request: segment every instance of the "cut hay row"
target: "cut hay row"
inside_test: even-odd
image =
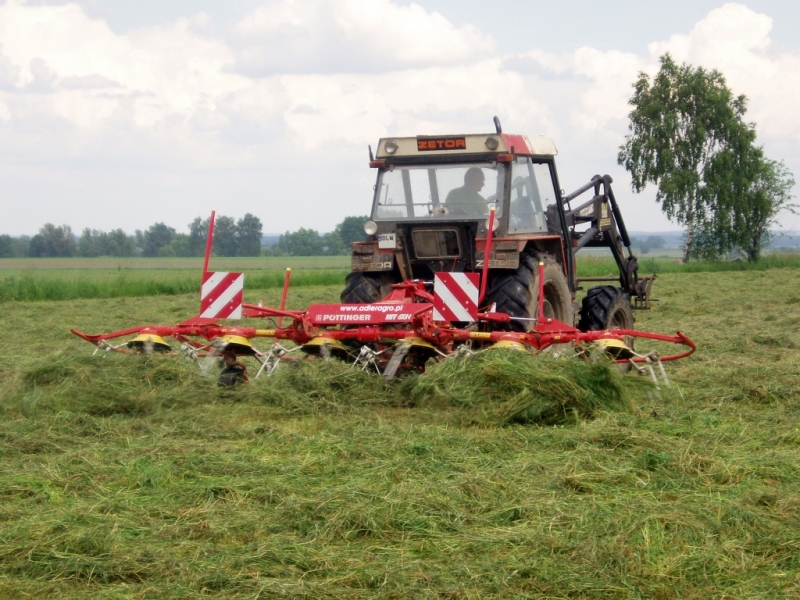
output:
[[[155,355],[149,357],[114,355],[78,356],[61,352],[46,357],[21,372],[21,382],[15,393],[5,392],[5,403],[25,413],[35,411],[82,413],[94,416],[147,415],[163,409],[190,405],[197,398],[218,398],[259,403],[283,409],[294,415],[332,411],[337,412],[368,405],[452,408],[453,417],[459,422],[487,425],[568,423],[609,411],[631,411],[635,395],[651,393],[650,381],[639,377],[624,377],[613,362],[559,358],[507,349],[491,349],[460,359],[449,359],[429,364],[426,373],[390,383],[372,373],[336,360],[308,359],[288,362],[271,375],[233,389],[218,388],[215,367],[206,372],[190,361]]]

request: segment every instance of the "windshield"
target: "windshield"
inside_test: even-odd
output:
[[[490,207],[495,206],[499,217],[503,203],[497,203],[497,198],[503,196],[505,170],[502,165],[480,164],[460,164],[456,165],[396,166],[380,173],[377,185],[373,219],[378,220],[433,220],[445,217],[449,219],[475,219],[488,217]]]
[[[557,222],[550,222],[558,216],[555,208],[556,198],[550,172],[547,164],[541,163],[534,163],[530,158],[520,157],[512,164],[511,179],[511,190],[509,216],[509,233],[545,232],[554,227],[558,230]],[[545,212],[551,207],[550,216]]]

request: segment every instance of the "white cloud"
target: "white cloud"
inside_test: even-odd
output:
[[[97,128],[115,114],[130,111],[136,124],[141,127],[150,127],[176,114],[185,119],[198,109],[212,107],[217,99],[252,84],[244,77],[223,72],[225,65],[234,62],[233,53],[224,42],[203,37],[191,31],[188,20],[183,19],[171,26],[139,30],[126,36],[114,34],[103,21],[89,18],[78,5],[48,6],[29,6],[12,0],[0,9],[0,34],[2,58],[7,80],[18,92],[37,93],[54,93],[49,110],[78,128]]]
[[[800,56],[797,52],[787,53],[772,52],[770,34],[773,25],[771,17],[756,12],[742,4],[729,3],[711,12],[693,28],[689,35],[674,35],[664,42],[654,43],[649,46],[651,63],[665,52],[670,52],[676,60],[719,70],[723,73],[734,93],[747,95],[750,101],[747,118],[757,123],[759,134],[765,138],[791,138],[800,142],[800,113],[796,110],[800,102]]]
[[[86,139],[93,141],[108,132],[131,127],[135,136],[160,142],[172,136],[171,149],[213,159],[211,135],[235,144],[230,130],[248,129],[233,122],[251,121],[251,128],[285,128],[299,148],[315,148],[333,140],[362,144],[401,125],[419,130],[449,125],[466,127],[472,113],[483,110],[486,123],[497,108],[500,90],[505,98],[522,97],[524,85],[517,74],[502,70],[499,62],[466,60],[491,52],[491,39],[470,25],[457,28],[437,13],[429,13],[417,5],[397,6],[386,0],[285,0],[257,8],[237,26],[246,38],[272,43],[258,50],[271,50],[284,72],[255,79],[229,71],[237,56],[226,42],[206,37],[196,31],[193,24],[207,22],[205,16],[181,19],[172,25],[135,30],[125,35],[114,33],[103,20],[90,18],[78,4],[32,6],[13,0],[0,8],[0,71],[14,90],[3,97],[25,115],[61,119],[66,126],[87,131]],[[291,74],[293,49],[272,47],[284,43],[281,32],[296,40],[317,39],[310,52],[312,60],[329,60],[344,43],[343,62],[354,58],[346,53],[356,51],[381,67],[377,72],[339,75]],[[71,137],[70,146],[81,145],[80,135]],[[235,158],[227,151],[222,161],[228,163]],[[446,69],[442,63],[467,62]],[[546,116],[546,108],[538,106],[538,113]],[[253,152],[241,151],[243,161]],[[324,48],[326,39],[335,42]]]
[[[295,195],[289,182],[280,182],[290,162],[301,158],[321,175],[303,180],[305,191],[297,201],[300,211],[279,211],[284,221],[270,226],[283,230],[301,223],[324,229],[330,220],[340,218],[342,202],[313,206],[326,171],[337,168],[337,161],[365,156],[365,146],[382,133],[430,130],[431,124],[469,129],[477,112],[488,125],[496,109],[498,92],[523,93],[517,74],[500,72],[499,63],[466,61],[491,49],[491,39],[472,27],[455,27],[438,14],[426,12],[418,6],[398,7],[385,0],[373,4],[341,0],[331,3],[276,3],[255,11],[240,24],[252,34],[244,40],[261,52],[262,34],[272,26],[302,25],[300,34],[333,42],[312,48],[311,63],[334,56],[346,62],[357,52],[369,58],[375,68],[372,73],[335,75],[291,74],[291,48],[274,47],[282,71],[267,77],[238,74],[232,68],[241,49],[231,40],[216,39],[201,31],[208,18],[187,16],[169,25],[114,32],[102,19],[90,17],[78,4],[34,5],[11,0],[0,8],[0,148],[15,168],[7,169],[5,192],[17,200],[4,215],[4,225],[13,233],[36,230],[39,217],[55,221],[82,218],[72,226],[142,228],[163,215],[196,215],[197,198],[219,191],[219,186],[204,185],[175,202],[176,181],[192,190],[198,166],[226,180],[225,170],[249,170],[244,180],[235,182],[243,197],[258,190],[259,172],[272,173],[264,194]],[[370,184],[361,199],[342,185],[336,196],[358,203],[353,212],[364,212]],[[359,159],[350,176],[361,182],[373,177]],[[137,202],[123,201],[133,189],[149,191]],[[387,44],[372,28],[374,17],[390,37]],[[42,211],[34,216],[25,203],[35,198]],[[83,181],[117,181],[118,190],[107,183],[93,186]],[[446,70],[440,65],[463,60],[468,63]],[[230,212],[254,210],[238,202]],[[314,18],[314,5],[325,10]]]
[[[281,81],[291,101],[285,119],[302,147],[312,148],[333,140],[343,140],[357,144],[376,141],[377,137],[394,134],[437,133],[474,130],[476,123],[480,123],[483,130],[492,130],[491,117],[499,112],[514,125],[514,131],[526,125],[537,131],[553,127],[547,107],[535,99],[519,74],[502,70],[500,60],[486,60],[471,65],[447,68],[434,67],[372,75],[295,75],[282,77]]]
[[[242,37],[238,42],[239,56],[236,69],[244,73],[263,76],[278,73],[331,73],[382,72],[411,67],[458,64],[494,54],[492,38],[471,25],[455,26],[438,13],[428,11],[416,4],[398,6],[387,0],[279,0],[256,9],[240,21],[237,28]]]
[[[404,65],[421,64],[451,64],[473,59],[493,53],[493,44],[489,35],[483,34],[474,26],[467,25],[457,28],[437,12],[429,13],[418,5],[413,3],[406,7],[394,5],[388,0],[339,0],[334,3],[335,22],[347,38],[360,41],[366,51]]]
[[[570,54],[556,55],[536,50],[527,53],[525,57],[539,64],[542,69],[559,75],[561,80],[567,82],[567,89],[563,90],[561,103],[570,107],[569,118],[575,129],[583,135],[595,136],[605,143],[612,143],[619,138],[620,127],[624,128],[624,120],[627,114],[627,103],[631,90],[630,85],[638,73],[646,64],[644,60],[634,54],[617,51],[602,51],[589,47],[582,47]]]
[[[612,137],[619,137],[630,108],[627,103],[631,93],[631,85],[641,70],[652,75],[658,70],[658,58],[668,51],[678,61],[721,71],[735,94],[745,94],[751,101],[747,118],[757,123],[759,133],[766,138],[790,136],[800,141],[800,112],[795,109],[800,103],[800,57],[799,53],[778,53],[770,51],[772,19],[741,4],[729,3],[708,13],[706,17],[697,23],[689,34],[675,34],[665,41],[650,43],[647,57],[613,50],[602,51],[589,47],[583,47],[571,53],[556,55],[534,49],[520,57],[536,63],[541,70],[572,77],[573,88],[581,100],[572,106],[572,120],[579,129],[587,133],[605,133]]]
[[[658,56],[670,51],[677,60],[686,60],[704,63],[715,63],[721,61],[731,65],[739,63],[743,69],[750,70],[760,65],[755,55],[764,52],[770,44],[769,34],[772,28],[772,19],[766,15],[757,13],[743,4],[729,3],[717,9],[710,11],[706,17],[695,25],[689,35],[673,35],[667,41],[651,43],[648,48],[652,56]]]

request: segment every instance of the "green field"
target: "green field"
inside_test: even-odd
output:
[[[200,258],[66,258],[62,259],[0,259],[0,302],[67,300],[86,298],[112,298],[186,294],[198,292],[203,262]],[[308,257],[215,258],[210,261],[209,270],[244,272],[247,288],[258,289],[283,287],[286,267],[292,269],[291,285],[295,287],[327,285],[340,285],[349,271],[350,257],[344,256]]]
[[[0,259],[0,303],[12,301],[39,301],[157,296],[196,293],[199,287],[202,258],[137,258],[123,259],[101,258],[72,258],[68,259]],[[331,285],[342,285],[349,270],[350,258],[345,256],[321,257],[216,258],[211,261],[210,270],[244,271],[246,289],[272,289],[282,287],[286,268],[292,268],[291,286],[296,287]],[[695,261],[685,264],[671,258],[641,258],[640,274],[651,274],[754,270],[778,268],[800,268],[800,257],[792,254],[772,254],[755,263],[734,261],[714,262]],[[613,276],[619,271],[611,257],[581,255],[577,265],[581,277]]]
[[[185,270],[201,271],[204,258],[118,258],[102,257],[93,258],[0,258],[0,271],[43,270],[73,271],[78,270],[140,270],[155,271],[168,270],[172,271]],[[343,269],[350,266],[350,256],[317,256],[308,257],[212,257],[209,263],[209,270],[227,271],[247,271],[297,269]]]
[[[774,598],[800,595],[800,269],[776,268],[758,271],[660,274],[653,293],[662,301],[653,311],[636,313],[639,328],[671,333],[680,328],[699,343],[697,355],[667,367],[673,387],[657,392],[630,374],[621,383],[607,373],[609,389],[623,390],[625,401],[586,418],[567,417],[556,425],[516,424],[497,418],[497,407],[509,405],[508,386],[518,373],[494,373],[480,362],[462,363],[464,381],[441,379],[441,365],[420,378],[391,384],[335,363],[311,363],[254,381],[245,389],[223,392],[188,361],[121,356],[91,357],[93,347],[68,333],[71,326],[92,333],[144,323],[175,323],[197,312],[197,292],[157,297],[4,303],[0,315],[4,333],[0,346],[0,411],[0,598],[124,598]],[[559,369],[574,362],[531,357],[526,379],[512,389],[529,393],[550,376],[556,394],[567,388]],[[290,307],[337,299],[341,285],[293,287]],[[473,381],[484,381],[483,396],[467,407],[456,395]],[[248,288],[246,299],[276,305],[281,290]]]

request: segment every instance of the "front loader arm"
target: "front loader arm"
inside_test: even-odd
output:
[[[618,267],[620,287],[635,299],[634,305],[638,308],[649,308],[649,294],[655,275],[642,278],[638,276],[638,261],[631,248],[631,241],[611,185],[613,179],[608,175],[595,175],[590,182],[564,198],[566,222],[576,254],[582,247],[609,247]],[[574,199],[590,190],[594,190],[594,197],[573,208],[569,205]],[[583,278],[584,281],[605,281],[609,278]],[[588,224],[588,228],[578,231],[578,227]]]

